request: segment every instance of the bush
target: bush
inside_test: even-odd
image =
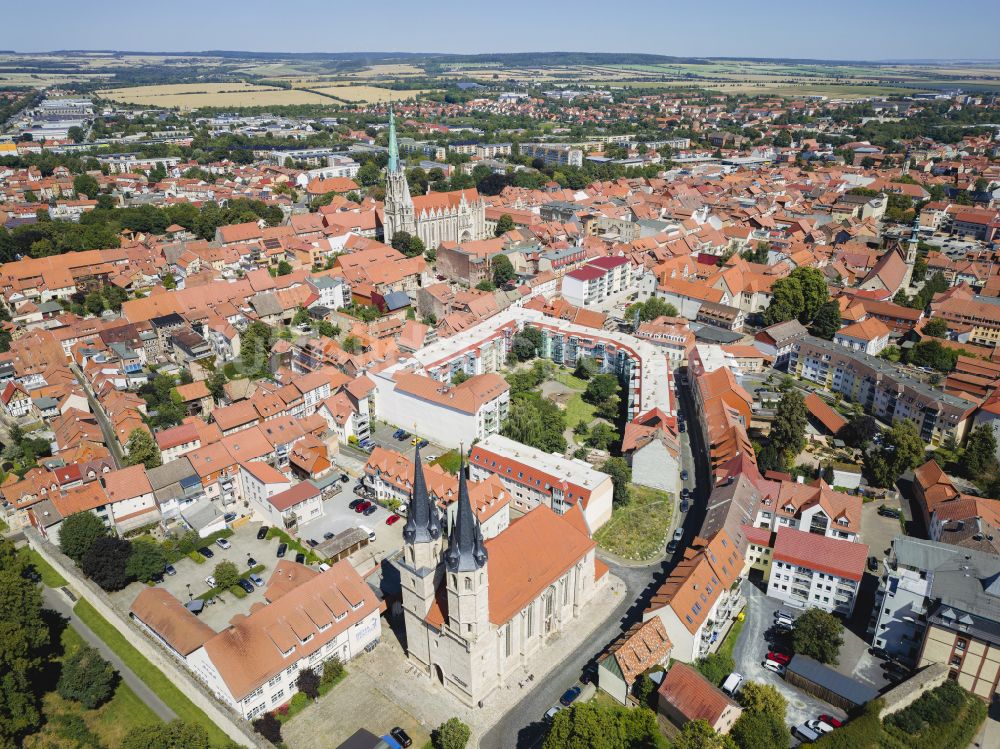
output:
[[[253,729],[271,743],[278,745],[282,741],[281,732],[281,723],[273,713],[267,713],[253,721]]]
[[[334,656],[323,664],[323,668],[320,682],[321,686],[326,686],[339,680],[345,674],[345,667],[338,657]]]
[[[300,693],[311,699],[316,699],[319,695],[320,677],[312,668],[304,668],[299,674],[297,678],[296,685]]]
[[[245,598],[248,594],[243,588],[238,585],[233,585],[227,588],[228,592],[235,596],[236,598],[241,599]]]
[[[432,737],[432,744],[435,749],[464,749],[468,742],[471,735],[470,728],[457,718],[453,717],[444,722],[440,727],[433,732]]]
[[[109,663],[102,658],[97,650],[91,647],[84,646],[63,660],[57,691],[63,698],[78,701],[87,709],[96,709],[106,702],[113,696],[119,675]]]
[[[716,686],[722,683],[727,676],[732,672],[735,667],[735,663],[732,657],[722,652],[716,652],[698,660],[694,667],[709,681]]]

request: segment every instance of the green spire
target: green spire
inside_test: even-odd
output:
[[[397,144],[393,110],[390,103],[389,114],[389,148],[388,171],[392,174],[398,170],[398,148]]]

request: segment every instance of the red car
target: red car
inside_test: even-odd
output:
[[[396,523],[396,522],[400,520],[400,516],[396,514],[391,514],[386,520],[386,525],[392,525]]]
[[[784,653],[771,651],[767,655],[767,659],[775,661],[783,666],[787,666],[791,660],[791,656]]]
[[[362,513],[371,506],[372,503],[368,501],[363,501],[355,507],[355,513]]]
[[[819,720],[835,728],[838,728],[842,726],[842,722],[839,720],[831,716],[826,714],[819,715]]]

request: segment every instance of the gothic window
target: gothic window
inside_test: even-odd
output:
[[[472,591],[472,576],[465,576],[464,580],[465,586],[465,591]]]

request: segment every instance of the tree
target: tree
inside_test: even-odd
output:
[[[311,319],[308,312],[303,307],[299,307],[294,314],[292,321],[293,326],[309,325]]]
[[[651,702],[652,698],[656,691],[656,686],[649,674],[644,672],[638,676],[633,684],[632,693],[641,705],[652,707]]]
[[[135,579],[127,572],[127,566],[132,553],[132,544],[128,540],[110,536],[105,536],[97,539],[82,559],[81,568],[86,575],[106,591],[114,591],[121,590]]]
[[[458,370],[452,375],[451,380],[452,385],[458,385],[468,380],[470,376],[463,370]]]
[[[628,307],[625,313],[626,320],[633,321],[637,312],[641,322],[647,322],[655,319],[661,316],[674,317],[678,316],[678,311],[673,305],[658,297],[651,297],[643,302],[638,302]]]
[[[88,174],[80,174],[75,177],[73,183],[74,191],[78,197],[85,196],[91,199],[95,199],[99,191],[99,185],[96,179],[92,176]]]
[[[84,308],[88,313],[96,316],[101,314],[104,311],[105,307],[103,296],[99,292],[95,291],[86,295],[84,299]]]
[[[240,576],[238,569],[233,561],[224,560],[216,564],[213,573],[216,581],[216,585],[221,588],[229,588],[239,583]]]
[[[841,317],[839,305],[836,301],[831,300],[824,303],[819,309],[810,327],[810,332],[817,337],[832,340],[834,336],[841,326]]]
[[[745,711],[734,724],[729,734],[736,746],[740,749],[757,749],[761,747],[788,747],[791,740],[790,732],[783,719],[768,713]]]
[[[96,649],[88,646],[81,646],[74,653],[63,659],[57,690],[61,697],[79,702],[88,710],[96,709],[109,700],[113,695],[119,676],[110,663],[104,660]]]
[[[131,729],[122,739],[119,749],[210,749],[211,745],[207,731],[199,725],[192,723],[186,723],[178,719],[165,724],[161,723],[139,726]]]
[[[433,733],[432,742],[435,749],[465,749],[471,736],[471,729],[455,716],[442,723]]]
[[[698,660],[695,665],[696,669],[710,682],[714,685],[720,685],[735,668],[735,663],[732,657],[721,651],[717,651],[706,656]]]
[[[808,324],[815,318],[819,310],[828,300],[829,294],[826,279],[818,268],[802,266],[794,269],[787,277],[779,279],[772,284],[772,300],[764,314],[765,324],[770,325],[796,318],[803,324]]]
[[[946,338],[948,331],[948,325],[946,319],[937,317],[930,320],[925,324],[922,331],[925,335],[940,338]]]
[[[141,464],[148,469],[155,468],[163,464],[159,449],[149,431],[138,426],[130,433],[127,445],[126,465],[131,466]]]
[[[315,699],[319,696],[320,676],[311,668],[307,667],[299,672],[296,682],[297,689],[311,699]]]
[[[769,256],[769,245],[765,242],[758,242],[755,249],[750,249],[744,250],[741,254],[741,258],[749,262],[760,264],[766,264]]]
[[[253,721],[252,725],[255,731],[273,744],[280,745],[282,741],[281,734],[281,722],[277,719],[273,713],[266,713],[259,718]]]
[[[734,749],[735,745],[733,739],[728,735],[716,733],[709,723],[702,719],[687,722],[673,744],[673,749]]]
[[[586,381],[598,373],[598,363],[593,357],[578,357],[576,366],[574,370],[573,375],[579,379]]]
[[[497,222],[494,233],[497,238],[508,232],[514,229],[515,225],[511,216],[505,213],[501,215]]]
[[[526,336],[519,334],[514,336],[511,347],[511,351],[514,358],[518,361],[528,361],[536,356],[536,348],[532,341]]]
[[[291,264],[285,260],[281,260],[278,264],[276,270],[276,276],[283,276],[291,274],[292,270],[293,270]]]
[[[600,470],[612,478],[613,486],[613,502],[620,506],[627,504],[630,498],[629,489],[629,484],[631,480],[631,468],[626,460],[621,457],[610,457],[601,464]]]
[[[342,344],[344,351],[351,354],[357,354],[361,349],[361,343],[359,337],[352,335],[347,335]]]
[[[163,285],[165,289],[170,290],[176,289],[177,285],[176,279],[173,274],[168,272],[163,278]]]
[[[223,369],[220,368],[213,372],[206,380],[206,387],[216,402],[220,401],[224,395],[224,389],[227,379]]]
[[[976,427],[970,434],[962,457],[961,466],[962,474],[967,478],[974,480],[995,474],[998,470],[998,462],[996,457],[997,443],[994,433],[990,425],[984,423]]]
[[[493,258],[491,263],[492,277],[493,282],[497,287],[501,287],[516,277],[515,269],[509,258],[506,255],[500,254]]]
[[[61,524],[59,536],[59,544],[62,552],[79,564],[93,545],[95,541],[108,535],[108,529],[97,515],[89,511],[82,511],[70,515]]]
[[[49,629],[42,617],[42,593],[35,581],[37,577],[26,556],[19,554],[11,542],[0,538],[0,748],[12,749],[23,745],[22,737],[38,728],[41,722],[40,695],[36,687],[41,676],[38,672],[49,645]]]
[[[343,674],[345,670],[343,664],[337,656],[334,656],[323,663],[323,669],[320,683],[325,686],[337,681]]]
[[[607,450],[609,445],[618,440],[618,433],[612,426],[603,422],[599,422],[590,430],[585,440],[586,444],[591,447],[602,450]]]
[[[379,182],[381,174],[380,170],[374,162],[367,162],[360,167],[357,175],[358,181],[361,185],[368,186],[372,186]]]
[[[792,637],[794,651],[798,654],[807,655],[822,663],[837,665],[840,647],[843,643],[843,623],[833,615],[818,608],[810,608],[795,620]]]
[[[796,389],[791,389],[784,392],[776,410],[769,436],[769,445],[781,456],[786,467],[790,467],[795,458],[805,445],[805,431],[807,423],[807,410],[801,393]]]
[[[274,331],[264,323],[259,321],[255,321],[250,323],[241,335],[240,348],[240,354],[242,367],[245,374],[252,379],[262,378],[268,376],[270,372],[269,368],[271,351],[275,341]]]
[[[86,134],[84,130],[79,126],[71,126],[67,131],[68,137],[75,143],[80,143],[84,141]]]
[[[567,749],[571,748],[604,749],[653,749],[669,746],[658,727],[655,714],[647,708],[630,709],[619,705],[604,706],[592,701],[574,704],[571,708],[559,711],[554,717],[548,733],[543,744],[543,749]]]
[[[905,472],[921,464],[924,459],[925,445],[918,432],[915,424],[911,421],[904,419],[895,423],[888,431],[884,432],[881,449],[868,452],[865,456],[865,467],[870,481],[878,487],[891,487],[896,479]]]
[[[125,569],[128,575],[136,580],[147,581],[157,574],[162,574],[167,563],[166,555],[160,545],[151,539],[139,538],[132,545],[132,552]]]
[[[479,281],[474,288],[478,290],[487,292],[491,292],[495,291],[496,287],[492,281],[488,279],[484,279]]]
[[[582,397],[585,402],[595,405],[600,404],[610,398],[618,396],[620,389],[620,384],[616,376],[611,374],[598,374],[591,378],[588,382]]]
[[[836,437],[843,440],[847,445],[857,448],[861,447],[871,440],[872,436],[880,432],[877,421],[869,415],[865,414],[860,414],[851,418],[845,426],[837,433]]]
[[[738,695],[738,701],[745,711],[774,715],[783,721],[787,710],[787,701],[774,686],[760,682],[748,681],[742,687]]]

